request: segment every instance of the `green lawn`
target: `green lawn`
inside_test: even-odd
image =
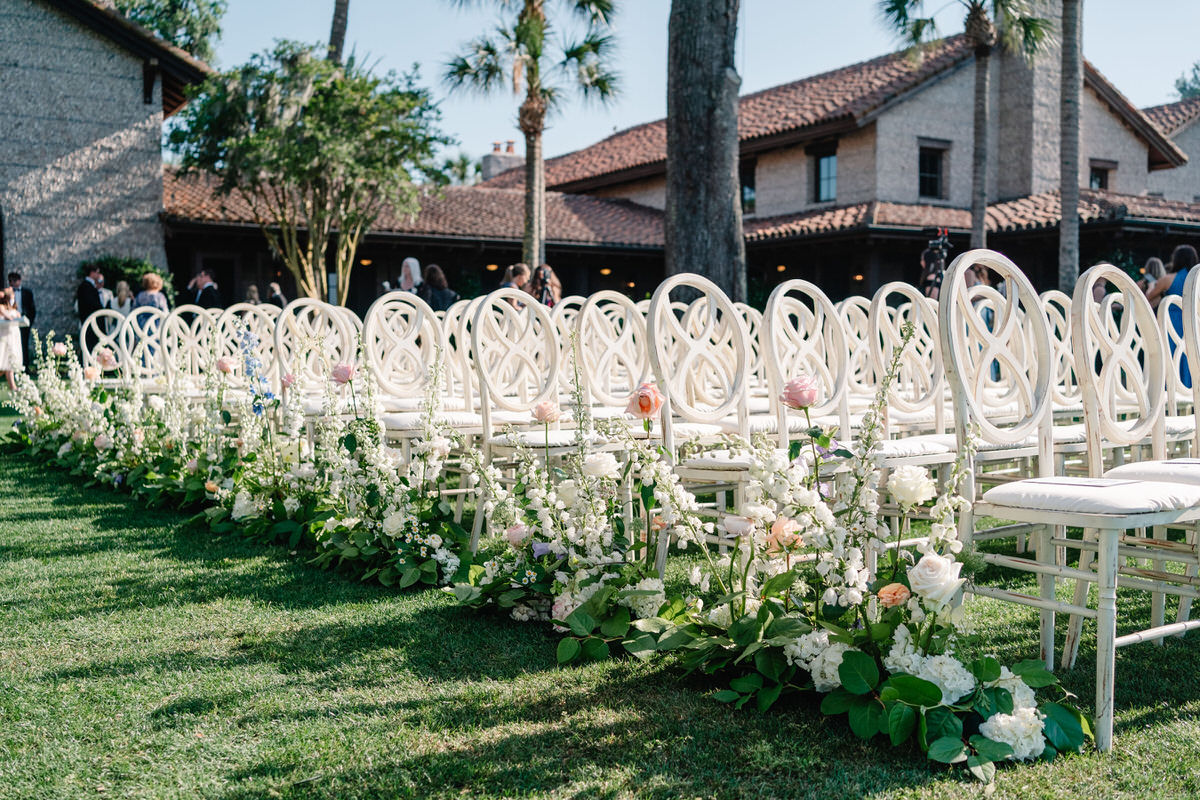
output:
[[[733,711],[705,697],[709,684],[673,669],[621,662],[557,669],[552,636],[542,629],[460,609],[437,591],[403,594],[312,568],[280,547],[271,549],[182,529],[178,514],[143,509],[123,496],[74,486],[68,477],[18,457],[2,456],[0,471],[0,798],[157,797],[199,798],[359,797],[979,797],[980,787],[957,771],[927,763],[920,753],[856,741],[843,722],[826,722],[810,698],[782,701],[770,715]],[[1200,638],[1119,652],[1117,752],[1000,770],[995,797],[1194,797],[1200,795]],[[973,648],[1011,661],[1036,655],[1035,614],[1022,609],[977,601],[971,608],[981,638]],[[1064,678],[1089,706],[1093,669],[1086,663]],[[1080,661],[1094,656],[1088,639]]]

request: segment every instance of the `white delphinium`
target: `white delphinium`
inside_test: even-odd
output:
[[[1040,756],[1045,749],[1043,716],[1034,706],[1015,709],[1012,714],[994,714],[981,724],[979,730],[982,735],[989,739],[1010,745],[1013,750],[1012,760],[1026,760]]]

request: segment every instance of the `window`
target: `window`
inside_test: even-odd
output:
[[[947,199],[948,195],[946,178],[947,154],[950,146],[949,142],[938,140],[918,139],[918,193],[920,198],[939,199]]]
[[[754,214],[756,206],[756,159],[745,159],[740,162],[739,169],[739,176],[741,191],[741,204],[743,214]]]
[[[1104,160],[1091,159],[1089,163],[1089,178],[1088,185],[1091,190],[1108,190],[1110,186],[1112,174],[1117,168],[1117,162]]]
[[[837,191],[837,166],[836,143],[828,143],[808,148],[807,152],[812,157],[813,171],[813,201],[819,203],[832,201],[836,199]]]

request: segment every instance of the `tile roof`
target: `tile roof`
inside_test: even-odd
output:
[[[1143,113],[1156,125],[1168,135],[1173,135],[1179,130],[1200,116],[1200,96],[1170,103],[1142,109]]]
[[[744,143],[838,121],[854,123],[906,91],[968,58],[972,51],[964,35],[945,38],[921,51],[920,58],[911,57],[907,50],[897,52],[741,97],[739,101],[739,140]],[[665,119],[622,130],[589,147],[546,161],[546,186],[559,187],[613,173],[665,163],[666,139]],[[484,185],[495,187],[517,187],[523,184],[522,169],[514,169],[496,176]]]
[[[387,209],[381,216],[374,230],[421,236],[491,240],[520,241],[523,233],[524,203],[522,190],[453,186],[422,197],[420,212],[414,216],[393,214]],[[547,192],[547,223],[548,241],[555,243],[648,247],[661,247],[663,242],[663,215],[657,210],[624,200]],[[223,197],[215,192],[217,181],[205,176],[181,176],[171,167],[164,170],[164,208],[167,219],[182,221],[253,224],[254,216],[248,204],[236,195]]]

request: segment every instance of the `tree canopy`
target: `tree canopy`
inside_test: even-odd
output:
[[[1200,97],[1200,61],[1194,63],[1189,74],[1185,73],[1178,78],[1175,83],[1175,89],[1181,100]]]
[[[213,44],[220,35],[220,22],[227,8],[226,0],[115,0],[116,9],[132,20],[152,31],[164,39],[202,60],[211,60],[214,55]]]
[[[272,249],[291,270],[303,295],[326,298],[326,263],[328,250],[333,246],[338,298],[344,301],[358,243],[386,207],[398,216],[418,211],[418,181],[445,182],[433,159],[436,146],[450,142],[435,126],[441,116],[426,90],[418,87],[416,73],[376,77],[352,58],[343,66],[325,59],[325,47],[280,41],[273,50],[253,57],[245,66],[212,77],[190,91],[191,98],[181,115],[181,123],[169,133],[168,144],[180,157],[181,170],[215,175],[220,193],[239,196],[249,204]]]

